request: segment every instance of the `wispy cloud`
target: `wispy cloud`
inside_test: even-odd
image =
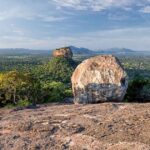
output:
[[[100,11],[114,7],[119,8],[121,8],[125,10],[129,10],[135,8],[137,5],[137,7],[141,7],[146,6],[150,4],[150,0],[60,0],[62,1],[58,0],[53,0],[57,6],[57,7],[62,8],[66,7],[67,8],[72,8],[76,10],[85,10]]]
[[[67,19],[67,17],[58,16],[48,15],[46,14],[40,15],[34,12],[25,12],[21,10],[17,9],[12,9],[12,10],[0,12],[0,21],[2,21],[10,19],[19,19],[32,20],[36,20],[36,19],[46,22],[52,22],[61,21]]]
[[[12,32],[17,35],[24,35],[24,31],[20,29],[14,29]]]
[[[0,21],[6,20],[9,19],[13,19],[18,18],[23,19],[30,20],[34,19],[35,15],[33,12],[27,12],[29,11],[26,12],[20,8],[10,8],[9,10],[1,11],[0,12]]]
[[[115,47],[125,47],[137,49],[148,49],[150,46],[149,42],[150,36],[150,17],[148,13],[150,13],[150,0],[34,0],[0,0],[0,47],[22,47],[29,48],[46,49],[64,46],[67,45],[73,45],[87,47],[94,49],[102,48]]]
[[[97,50],[98,49],[102,49],[116,47],[124,48],[122,47],[131,48],[137,50],[149,50],[150,45],[149,41],[150,37],[150,28],[126,28],[122,29],[119,29],[107,30],[91,32],[74,36],[60,36],[56,38],[52,37],[39,38],[23,36],[4,36],[0,38],[1,44],[0,42],[0,47],[4,47],[6,43],[8,43],[9,40],[9,47],[23,47],[27,48],[44,49],[56,48],[59,47],[71,45],[75,45],[81,47],[86,47]]]
[[[54,22],[61,21],[67,19],[67,17],[62,16],[64,15],[59,14],[56,12],[51,10],[50,7],[49,3],[43,3],[43,7],[42,4],[40,6],[40,0],[37,0],[37,4],[35,5],[34,3],[30,3],[29,4],[30,0],[23,0],[17,4],[18,3],[12,3],[12,7],[11,5],[6,6],[2,6],[4,5],[2,1],[0,0],[1,5],[0,8],[0,21],[8,20],[13,19],[23,19],[28,21],[33,20],[37,20],[47,22]],[[44,8],[46,8],[47,7],[46,11]],[[12,0],[12,2],[14,1],[16,0]]]
[[[144,13],[150,13],[150,6],[145,6],[147,7],[142,8],[140,11]]]
[[[44,15],[46,16],[42,15],[44,16],[40,15],[36,17],[40,18],[42,21],[47,22],[53,22],[62,21],[66,19],[68,18],[66,17],[52,16],[50,16]]]

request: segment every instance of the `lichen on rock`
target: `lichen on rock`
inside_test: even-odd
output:
[[[123,99],[127,89],[128,85],[128,79],[125,71],[118,60],[118,59],[111,55],[103,55],[99,56],[93,57],[82,62],[76,69],[73,74],[71,79],[72,81],[72,86],[74,97],[74,102],[77,103],[89,103],[104,102],[108,102],[112,101],[121,102]]]

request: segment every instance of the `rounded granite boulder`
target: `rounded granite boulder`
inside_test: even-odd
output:
[[[74,97],[74,103],[82,103],[86,104],[88,103],[107,102],[113,102],[111,101],[117,102],[121,102],[123,99],[125,95],[128,85],[128,80],[127,75],[125,71],[117,58],[111,55],[101,55],[99,56],[93,57],[86,60],[81,63],[75,70],[73,74],[71,79],[72,81],[72,86]]]

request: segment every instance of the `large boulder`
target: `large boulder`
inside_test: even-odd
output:
[[[72,58],[73,54],[71,49],[68,47],[62,47],[64,48],[60,48],[53,51],[53,56],[55,57],[59,57]]]
[[[125,71],[118,60],[118,59],[111,55],[101,55],[103,56],[99,56],[93,57],[82,62],[75,70],[73,74],[71,79],[72,81],[72,86],[74,97],[74,102],[77,103],[85,103],[108,102],[113,101],[120,102],[122,101],[126,92],[128,85],[128,81],[127,76]]]

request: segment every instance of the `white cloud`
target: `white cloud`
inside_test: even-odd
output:
[[[30,20],[34,19],[35,15],[33,12],[25,11],[22,10],[22,9],[15,7],[17,8],[12,8],[8,10],[2,11],[0,13],[0,21],[6,20],[9,19],[20,18],[28,20]]]
[[[0,37],[0,47],[22,47],[26,48],[43,49],[50,49],[64,46],[73,45],[80,47],[85,47],[93,49],[102,49],[115,47],[126,48],[130,48],[136,50],[149,50],[150,44],[149,40],[150,38],[150,28],[126,28],[124,29],[119,29],[107,30],[91,32],[74,36],[66,36],[50,37],[40,38],[40,39],[32,37],[21,36],[6,36]]]
[[[24,35],[24,31],[20,29],[14,29],[12,32],[17,35]]]
[[[70,8],[68,7],[78,10],[88,10],[97,11],[101,11],[105,9],[108,9],[112,7],[118,7],[126,10],[130,10],[131,9],[135,7],[133,6],[141,6],[141,7],[146,5],[147,6],[150,2],[150,0],[60,0],[62,1],[58,0],[53,0],[59,9],[60,8],[66,7]]]
[[[45,22],[50,22],[61,21],[65,19],[66,19],[66,17],[52,16],[53,15],[49,16],[46,14],[40,15],[36,13],[32,12],[25,12],[21,10],[17,9],[12,9],[12,10],[0,12],[0,21],[3,21],[4,20],[18,18],[28,20],[33,20],[37,19]]]
[[[140,11],[144,13],[150,13],[150,6],[145,6],[147,7],[142,8]]]
[[[66,19],[68,18],[66,17],[60,17],[54,16],[50,16],[44,15],[46,16],[42,15],[37,16],[43,21],[46,22],[51,22],[62,21]]]
[[[47,22],[54,22],[61,21],[65,19],[67,19],[67,17],[62,16],[64,15],[59,14],[55,14],[55,12],[49,11],[42,11],[40,7],[36,8],[37,9],[33,8],[29,8],[32,6],[25,7],[21,5],[20,7],[16,3],[16,6],[12,7],[9,6],[9,7],[4,10],[1,10],[0,8],[0,21],[2,21],[12,19],[20,19],[31,20],[35,20]],[[44,9],[44,7],[41,8]]]
[[[150,0],[48,0],[50,1],[37,0],[37,4],[30,0],[24,0],[20,1],[16,0],[6,0],[11,2],[16,1],[17,2],[11,5],[6,5],[9,7],[3,7],[2,4],[7,1],[0,0],[1,1],[0,10],[0,47],[18,47],[43,49],[47,49],[69,45],[73,45],[87,47],[94,49],[102,48],[117,47],[124,47],[136,49],[148,49],[150,46],[149,38],[150,40],[150,28],[130,28],[114,30],[95,31],[98,28],[93,28],[99,25],[95,20],[95,25],[94,27],[93,23],[91,27],[90,18],[86,20],[81,17],[82,13],[75,13],[71,9],[80,10],[87,10],[86,14],[90,11],[100,11],[109,9],[113,7],[116,8],[121,8],[127,10],[132,10],[139,11],[145,13],[150,13]],[[117,21],[124,20],[126,19],[127,27],[130,26],[130,21],[128,24],[128,13],[121,12],[120,10],[114,9],[116,11],[109,11],[106,15],[107,18],[116,21],[116,26],[122,26],[122,24],[117,24]],[[112,28],[115,26],[109,22],[105,22],[106,19],[102,20],[102,24],[107,23],[105,28]],[[82,34],[89,29],[96,32],[86,33]],[[62,23],[62,21],[69,18],[70,20]],[[61,22],[56,25],[50,22]],[[45,37],[49,35],[55,35],[55,37]],[[82,22],[88,23],[84,27]],[[30,23],[25,20],[35,20],[30,22]],[[27,2],[31,2],[26,4],[26,6],[22,5]],[[143,23],[145,27],[147,22]],[[62,35],[71,35],[66,37]],[[62,8],[72,8],[70,9],[64,9]],[[97,15],[97,20],[100,19]],[[132,14],[129,16],[131,19]],[[141,17],[139,16],[139,22]],[[6,22],[3,20],[9,20]],[[24,21],[21,20],[24,19]]]

